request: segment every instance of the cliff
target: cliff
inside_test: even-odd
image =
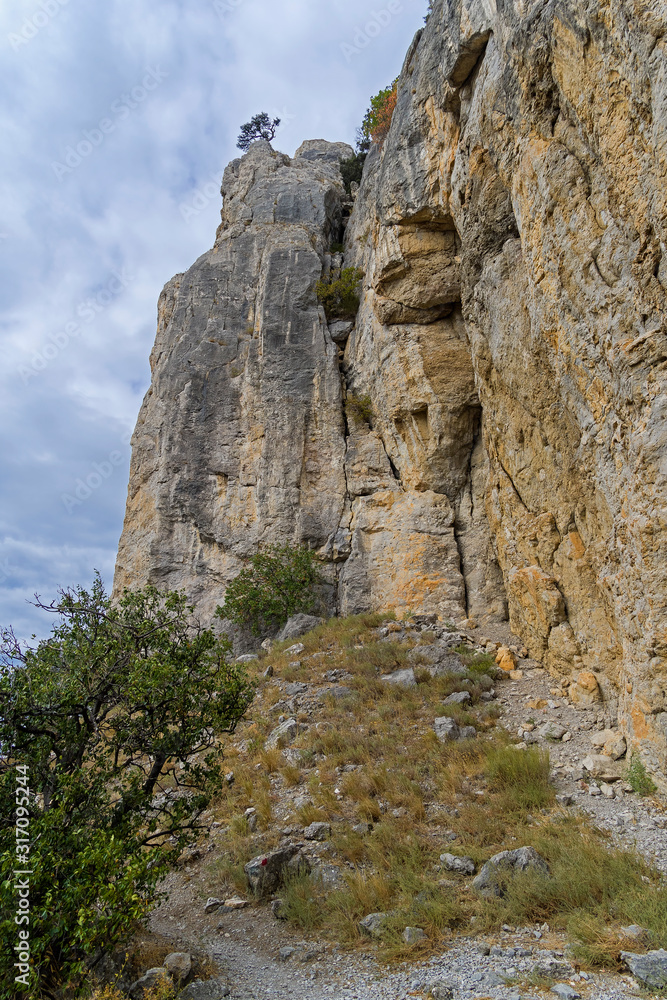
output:
[[[225,585],[262,541],[305,542],[319,551],[327,568],[329,610],[347,614],[370,607],[499,620],[509,613],[512,628],[554,675],[572,679],[573,698],[602,695],[653,772],[664,774],[667,744],[667,427],[667,325],[667,17],[657,0],[439,0],[405,58],[389,137],[370,153],[346,232],[345,264],[364,270],[362,301],[355,324],[328,324],[314,292],[318,277],[343,263],[327,249],[340,238],[350,209],[336,162],[350,147],[322,142],[305,143],[292,160],[260,142],[224,172],[222,221],[213,250],[167,286],[161,297],[151,385],[135,432],[127,517],[119,552],[115,587],[151,582],[186,589],[207,613],[223,598]],[[350,406],[348,396],[369,400],[368,412]]]

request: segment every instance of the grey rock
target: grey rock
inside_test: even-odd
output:
[[[663,989],[667,987],[667,951],[660,949],[642,955],[629,952],[621,952],[621,957],[632,973],[640,982],[653,989]]]
[[[159,981],[164,980],[171,981],[168,971],[163,967],[148,969],[137,981],[136,981],[129,987],[128,994],[132,1000],[142,1000],[144,993],[153,988]]]
[[[262,674],[263,678],[268,679],[274,676],[274,667],[271,665],[269,665]]]
[[[435,719],[434,726],[437,738],[441,742],[449,742],[458,740],[461,735],[461,731],[456,721],[446,716]]]
[[[192,961],[190,953],[180,952],[169,953],[163,963],[164,968],[169,972],[175,983],[183,986],[187,983],[192,971]]]
[[[567,731],[566,727],[557,722],[551,721],[540,727],[538,730],[539,735],[546,739],[551,739],[556,741],[560,741]]]
[[[360,921],[358,926],[363,933],[373,938],[380,938],[383,926],[389,914],[382,912],[378,912],[369,914]]]
[[[460,739],[472,739],[476,738],[477,734],[477,729],[473,726],[465,726],[460,729]]]
[[[574,974],[574,970],[571,965],[550,955],[545,955],[534,965],[532,970],[534,974],[544,978],[550,978],[552,979],[569,977]]]
[[[408,688],[415,687],[417,683],[414,672],[415,671],[411,668],[396,671],[391,674],[381,676],[380,680],[387,683],[398,686]]]
[[[366,836],[372,829],[371,824],[365,823],[361,823],[353,826],[352,829],[353,831],[361,836]]]
[[[208,914],[208,913],[212,913],[217,911],[220,907],[224,906],[224,900],[219,899],[214,897],[209,897],[205,905],[204,912]]]
[[[306,684],[298,682],[294,682],[285,684],[285,694],[290,698],[304,694],[308,691],[308,687]]]
[[[431,983],[429,987],[429,993],[433,1000],[454,1000],[455,993],[454,988],[451,984],[443,980],[438,980],[438,981]]]
[[[339,701],[351,696],[354,694],[354,690],[344,685],[338,685],[326,689],[319,694],[319,699],[324,700],[328,697],[330,697],[337,701]]]
[[[325,822],[314,822],[304,829],[303,834],[306,840],[324,841],[331,837],[332,829],[330,824]]]
[[[565,793],[561,793],[556,795],[556,800],[558,804],[564,807],[568,807],[572,806],[574,802],[574,798],[571,794]]]
[[[472,883],[473,887],[484,896],[502,896],[502,890],[499,884],[499,875],[512,875],[522,871],[533,870],[545,875],[549,875],[549,868],[546,862],[532,847],[524,847],[513,850],[500,852],[492,857],[482,868]]]
[[[463,691],[459,692],[456,692],[450,695],[445,699],[444,704],[452,704],[465,705],[471,702],[471,694],[467,691]]]
[[[264,899],[276,892],[280,887],[289,873],[306,872],[311,869],[308,862],[301,852],[301,845],[295,844],[288,844],[266,855],[261,855],[248,862],[244,867],[244,871],[247,877],[249,886],[256,898]]]
[[[305,646],[301,643],[296,643],[291,646],[284,651],[287,654],[291,655],[296,656],[304,652]]]
[[[652,940],[652,934],[650,930],[639,925],[635,924],[621,927],[621,936],[628,941],[644,945],[646,945]]]
[[[606,782],[611,782],[619,780],[623,777],[623,765],[619,762],[605,755],[592,754],[585,757],[582,761],[582,766],[592,777],[601,779]]]
[[[563,1000],[580,1000],[581,994],[567,984],[558,984],[551,988],[551,992],[559,996]]]
[[[451,652],[443,641],[432,644],[413,647],[408,654],[409,661],[416,666],[427,667],[434,676],[460,676],[464,674],[466,669],[459,655]]]
[[[291,639],[295,639],[311,631],[323,623],[324,619],[316,616],[300,613],[290,618],[285,625],[277,637],[276,641],[285,641]]]
[[[257,654],[242,654],[236,658],[236,662],[242,664],[253,662],[258,660],[259,658]]]
[[[271,901],[270,907],[273,915],[277,920],[282,920],[287,918],[287,914],[285,911],[285,905],[283,900],[278,898]]]
[[[455,856],[449,853],[445,853],[440,856],[440,860],[444,863],[446,870],[453,871],[466,875],[474,875],[476,870],[476,866],[473,860],[468,857],[461,857]]]
[[[414,927],[406,927],[403,932],[402,936],[405,943],[409,945],[419,944],[428,939],[428,937],[422,928]]]
[[[196,980],[188,985],[179,995],[179,1000],[223,1000],[231,994],[230,987],[220,979],[211,979],[204,981]]]
[[[298,725],[294,717],[286,720],[273,730],[267,739],[265,745],[267,749],[271,749],[290,743],[295,739],[298,732]]]
[[[341,321],[334,321],[329,323],[329,331],[331,338],[335,343],[344,344],[348,339],[354,327],[354,322],[343,320]]]
[[[285,946],[280,949],[279,955],[280,961],[285,962],[289,960],[295,953],[295,948],[289,946]]]

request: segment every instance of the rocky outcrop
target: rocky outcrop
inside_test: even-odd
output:
[[[413,41],[399,81],[397,109],[384,147],[371,152],[348,234],[348,258],[366,271],[363,303],[344,358],[350,383],[372,398],[375,428],[402,483],[449,500],[471,611],[500,609],[503,600],[489,538],[502,571],[513,629],[553,673],[568,678],[593,673],[603,696],[652,770],[664,773],[667,727],[666,416],[667,164],[667,22],[663,6],[649,0],[561,0],[557,2],[454,0],[436,3],[426,26]]]
[[[247,556],[263,541],[305,542],[318,550],[328,573],[327,610],[348,613],[374,608],[510,621],[533,657],[617,714],[629,744],[655,773],[664,775],[667,743],[667,427],[667,326],[667,17],[657,0],[436,0],[424,29],[413,39],[399,81],[397,106],[387,140],[370,152],[347,230],[345,264],[365,272],[357,323],[328,323],[314,291],[320,274],[342,265],[329,246],[340,239],[349,207],[336,162],[350,147],[320,142],[305,143],[292,160],[259,143],[224,173],[222,224],[213,250],[169,284],[162,295],[151,386],[136,430],[126,524],[119,553],[116,587],[148,581],[186,589],[205,612],[212,610]]]

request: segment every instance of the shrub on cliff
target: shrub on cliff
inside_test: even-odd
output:
[[[349,158],[341,159],[340,164],[340,169],[347,194],[351,196],[351,186],[352,182],[360,183],[362,178],[364,164],[367,156],[366,152],[360,152]]]
[[[8,629],[3,631],[0,655],[0,856],[3,912],[0,922],[0,997],[77,995],[86,966],[128,938],[158,896],[157,885],[184,849],[205,826],[200,817],[221,784],[218,734],[232,732],[254,695],[241,667],[228,663],[229,642],[198,625],[182,595],[149,589],[126,594],[112,606],[98,577],[89,593],[81,588],[61,593],[59,600],[43,608],[60,616],[49,638],[25,649]]]
[[[390,86],[381,90],[378,94],[371,98],[370,106],[365,115],[361,126],[357,132],[357,150],[362,153],[368,151],[373,143],[381,145],[388,134],[397,100],[397,78]]]
[[[267,635],[279,630],[294,614],[312,612],[316,602],[314,589],[319,580],[313,552],[305,547],[280,546],[272,545],[259,552],[251,558],[250,563],[229,585],[226,592],[224,605],[216,610],[216,615],[251,631],[256,636]]]
[[[360,303],[359,285],[363,278],[364,272],[356,268],[351,267],[342,269],[340,278],[336,279],[330,277],[319,281],[316,286],[317,297],[324,307],[328,319],[353,319],[358,311]]]

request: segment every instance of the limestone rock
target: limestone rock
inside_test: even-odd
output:
[[[330,824],[325,822],[314,822],[304,829],[303,836],[308,840],[322,841],[331,838],[332,829]]]
[[[415,927],[406,927],[403,932],[402,937],[406,944],[410,945],[422,943],[428,939],[427,935],[421,928]]]
[[[435,720],[434,727],[438,740],[443,743],[448,742],[455,741],[461,738],[461,731],[454,719],[447,717],[440,717]]]
[[[531,847],[524,847],[518,849],[500,852],[491,858],[482,868],[471,884],[483,896],[502,896],[503,892],[498,880],[503,876],[511,876],[516,873],[528,870],[534,870],[545,875],[549,875],[549,867],[542,857]]]
[[[267,749],[272,749],[285,744],[289,743],[295,739],[298,731],[298,725],[295,719],[291,718],[286,720],[273,730],[267,739],[265,745]]]
[[[212,979],[204,981],[198,980],[190,983],[179,995],[179,1000],[223,1000],[231,995],[230,987],[220,979]]]
[[[621,957],[637,979],[649,988],[660,989],[667,987],[667,951],[660,949],[643,955],[627,952],[621,952]]]
[[[163,980],[169,982],[171,981],[168,970],[163,967],[157,967],[148,970],[136,981],[129,987],[128,992],[131,1000],[142,1000],[145,993],[149,991],[158,983]]]
[[[409,688],[416,687],[417,683],[413,669],[411,668],[396,671],[391,674],[381,676],[380,680],[395,686]]]
[[[309,865],[306,858],[301,853],[301,845],[288,844],[266,855],[261,855],[248,862],[244,867],[250,889],[258,899],[264,899],[276,892],[283,882],[288,873],[295,873],[309,870]]]
[[[169,953],[165,959],[163,965],[174,981],[183,987],[187,982],[191,974],[192,968],[192,961],[190,953],[180,952]]]
[[[319,617],[305,614],[297,614],[289,619],[277,637],[276,641],[283,641],[297,638],[312,630],[323,623],[323,619]]]
[[[380,938],[383,926],[389,914],[377,911],[377,913],[372,913],[363,918],[359,923],[359,927],[362,932],[372,938]]]
[[[589,754],[582,761],[583,768],[590,773],[592,777],[601,779],[606,782],[612,782],[621,779],[623,775],[623,769],[620,763],[607,756],[600,754]]]
[[[476,868],[474,861],[468,857],[461,857],[455,856],[449,853],[446,853],[440,856],[440,860],[444,863],[445,868],[450,871],[454,871],[466,875],[474,875]]]

